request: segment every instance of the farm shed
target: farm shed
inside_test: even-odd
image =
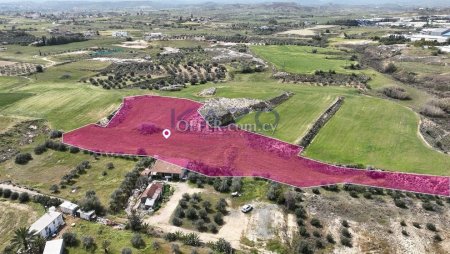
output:
[[[66,201],[64,201],[59,207],[60,209],[64,214],[75,215],[77,210],[78,210],[79,206],[73,203]]]
[[[62,239],[59,239],[55,240],[47,241],[44,249],[43,254],[62,254],[64,251],[64,240]]]
[[[79,210],[78,213],[80,218],[86,220],[90,221],[95,219],[96,217],[95,211],[93,210],[89,211],[85,211]]]

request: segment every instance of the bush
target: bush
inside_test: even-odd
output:
[[[404,236],[409,236],[409,233],[405,230],[403,228],[402,233]]]
[[[49,134],[49,136],[51,139],[60,138],[62,137],[63,132],[59,130],[52,130]]]
[[[9,189],[4,189],[3,192],[3,197],[5,198],[9,198],[11,195],[12,191]]]
[[[392,87],[384,87],[382,91],[384,95],[391,98],[401,100],[410,100],[411,98],[407,92],[406,91],[406,90],[400,87],[394,86],[390,86]]]
[[[335,242],[335,241],[332,235],[331,234],[327,234],[326,238],[329,243],[334,244]]]
[[[164,237],[165,240],[169,242],[177,241],[178,239],[178,238],[177,234],[173,233],[167,233]]]
[[[298,242],[295,247],[295,253],[304,254],[310,254],[314,253],[313,249],[307,241],[302,240]]]
[[[421,228],[421,227],[420,223],[414,222],[413,223],[412,222],[413,226],[419,229]]]
[[[322,228],[323,226],[321,224],[320,220],[316,218],[312,218],[314,219],[311,219],[310,224],[315,227],[318,228]]]
[[[220,253],[230,254],[234,252],[234,251],[230,243],[224,239],[222,238],[221,238],[213,244],[212,249]]]
[[[82,240],[83,248],[86,248],[84,249],[88,250],[92,249],[95,245],[95,241],[93,237],[89,236],[85,236],[85,238],[84,236]]]
[[[428,211],[433,211],[435,210],[433,205],[429,202],[426,202],[422,203],[423,210],[424,209]]]
[[[81,150],[77,147],[70,147],[69,150],[69,152],[74,154],[79,152]]]
[[[202,232],[207,230],[206,224],[204,220],[202,219],[200,219],[196,221],[195,224],[195,225],[197,229],[198,230]]]
[[[12,192],[10,198],[12,200],[17,200],[19,196],[19,193],[17,192]]]
[[[344,228],[349,228],[350,226],[347,220],[343,220],[341,224],[342,224],[342,226],[346,227]]]
[[[131,239],[131,243],[133,247],[137,248],[137,249],[145,247],[145,243],[140,234],[134,234]]]
[[[437,230],[436,226],[435,225],[431,223],[427,223],[426,226],[427,229],[431,231],[436,232]]]
[[[434,105],[428,104],[426,104],[421,108],[420,113],[426,116],[433,117],[444,117],[446,114],[442,109]]]
[[[191,220],[196,220],[198,217],[197,213],[195,209],[191,207],[192,208],[188,208],[186,212],[186,217]]]
[[[47,151],[47,146],[46,148],[45,144],[41,144],[34,148],[34,152],[37,156],[38,155],[42,154]]]
[[[223,225],[224,221],[223,219],[223,215],[220,213],[216,213],[214,216],[214,222],[219,225]]]
[[[343,228],[341,231],[341,235],[347,238],[351,238],[352,236],[350,232],[347,228]]]
[[[341,244],[347,247],[350,247],[351,249],[352,245],[351,239],[345,237],[341,237]]]
[[[132,254],[132,250],[129,248],[123,248],[121,252],[121,254]]]
[[[394,198],[394,202],[396,206],[400,208],[407,209],[406,203],[401,199],[400,198],[396,198],[395,200]]]
[[[214,234],[218,232],[218,230],[216,224],[212,223],[211,222],[208,226],[208,230],[212,233],[214,233]]]
[[[318,188],[314,188],[313,190],[312,188],[312,192],[317,195],[320,195],[320,190]]]
[[[19,153],[15,158],[15,163],[17,164],[24,165],[28,163],[29,161],[33,159],[30,153]]]
[[[78,245],[78,241],[77,236],[75,233],[68,232],[64,232],[66,233],[63,233],[62,238],[64,240],[64,244],[68,247],[72,247]]]
[[[0,188],[0,197],[3,196],[3,190],[4,189]]]
[[[19,199],[20,203],[25,203],[29,201],[30,199],[29,194],[27,192],[23,192],[19,195]]]
[[[198,234],[194,233],[190,233],[186,235],[185,236],[183,242],[185,244],[191,246],[200,246],[201,244],[200,238],[199,238]]]
[[[178,227],[182,225],[182,220],[176,217],[175,216],[172,220],[172,224],[175,226],[179,226]]]
[[[386,65],[385,65],[383,69],[383,72],[388,73],[393,73],[397,71],[397,68],[395,64],[394,63],[390,63]]]
[[[178,206],[177,207],[174,212],[174,216],[177,218],[184,218],[185,216],[185,214],[183,209],[180,205]]]
[[[433,237],[434,241],[439,242],[441,242],[443,240],[441,236],[438,234],[437,234]]]

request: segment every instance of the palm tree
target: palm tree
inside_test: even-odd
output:
[[[18,250],[27,251],[30,249],[31,245],[35,239],[35,235],[34,235],[36,231],[30,231],[25,227],[20,227],[14,231],[14,236],[11,241],[11,246]]]
[[[36,236],[38,237],[35,236],[31,245],[31,253],[33,253],[40,254],[44,252],[44,250],[46,243],[46,239],[44,238],[40,235]]]

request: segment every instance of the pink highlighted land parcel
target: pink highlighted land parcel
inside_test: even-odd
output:
[[[279,182],[299,187],[308,187],[342,183],[348,183],[431,194],[450,196],[450,178],[446,177],[371,170],[362,170],[335,166],[305,158],[300,155],[301,147],[239,129],[235,126],[219,128],[210,127],[198,112],[202,104],[191,100],[154,96],[138,96],[125,98],[120,109],[106,126],[91,124],[64,134],[63,142],[69,145],[99,153],[137,155],[154,157],[209,176],[250,176],[267,178]],[[169,139],[164,138],[162,134],[163,129],[168,129],[172,132]]]

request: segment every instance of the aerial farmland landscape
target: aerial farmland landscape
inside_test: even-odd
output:
[[[203,254],[260,253],[275,254],[306,253],[450,253],[450,4],[447,0],[313,1],[208,1],[190,0],[160,1],[92,0],[77,1],[61,0],[0,0],[0,252],[7,254],[164,253]]]

